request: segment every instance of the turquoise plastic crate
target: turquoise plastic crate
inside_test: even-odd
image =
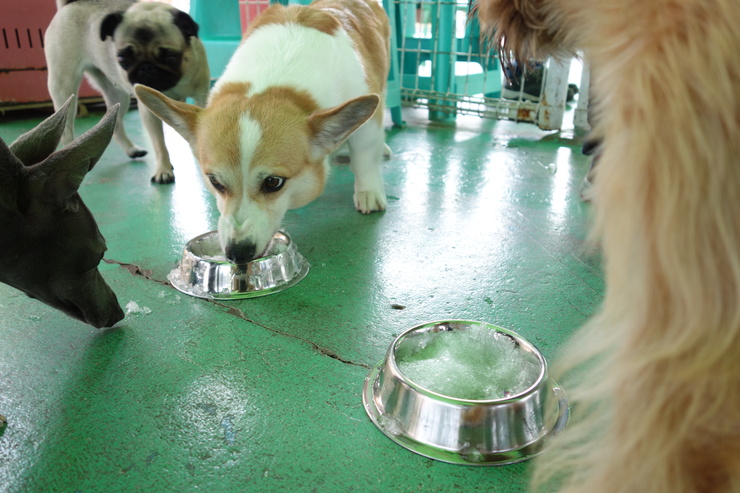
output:
[[[190,0],[190,15],[199,26],[199,36],[205,47],[212,79],[216,79],[221,76],[229,60],[240,43],[242,35],[240,17],[239,4],[237,0]]]

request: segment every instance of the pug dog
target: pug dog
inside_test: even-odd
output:
[[[190,96],[197,106],[205,106],[210,84],[210,75],[204,46],[198,37],[198,26],[189,15],[167,4],[156,2],[139,2],[132,0],[57,0],[57,11],[45,33],[45,53],[48,71],[48,88],[56,111],[73,94],[77,95],[84,74],[101,93],[108,108],[121,104],[113,138],[132,159],[145,156],[146,151],[132,143],[125,132],[123,121],[133,95],[133,85],[138,83],[154,88],[174,99],[183,100]],[[174,182],[174,172],[164,140],[162,121],[151,113],[144,105],[138,105],[143,124],[151,140],[155,154],[156,168],[152,182],[161,184]],[[69,117],[62,138],[62,144],[66,145],[74,139],[74,117]]]

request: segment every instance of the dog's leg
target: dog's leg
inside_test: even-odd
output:
[[[386,159],[390,159],[392,156],[392,151],[385,141],[383,144],[383,157]]]
[[[102,73],[95,69],[87,72],[103,95],[107,107],[110,108],[116,104],[120,104],[120,109],[113,137],[116,142],[126,153],[131,158],[139,158],[145,156],[147,151],[133,144],[128,137],[124,129],[123,119],[130,106],[131,94],[125,90],[113,85]]]
[[[141,118],[145,128],[151,140],[155,155],[156,167],[155,172],[151,179],[153,183],[163,184],[172,183],[175,179],[173,169],[167,149],[165,144],[162,121],[156,116],[143,104],[139,104],[138,107]]]
[[[58,67],[50,61],[48,63],[48,89],[52,99],[54,110],[58,111],[72,94],[77,95],[82,80],[83,72],[81,68],[71,67]],[[64,130],[61,137],[61,141],[62,145],[66,145],[74,140],[74,124],[76,111],[71,111],[66,120]]]
[[[377,118],[372,118],[352,134],[348,139],[350,154],[350,168],[354,174],[355,179],[354,196],[354,201],[356,209],[364,214],[385,210],[387,204],[382,175],[383,155],[388,149],[384,142],[384,132],[382,125],[378,125]]]
[[[205,108],[208,98],[209,92],[209,88],[207,84],[205,86],[196,91],[196,93],[191,96],[195,105],[201,108]]]
[[[80,50],[68,50],[69,42],[64,35],[62,26],[57,22],[51,22],[44,37],[44,52],[47,68],[47,85],[53,104],[55,112],[63,106],[71,95],[78,95],[84,72],[84,62]],[[65,146],[74,140],[74,126],[76,111],[71,111],[66,120],[60,142]],[[74,102],[77,104],[77,97]]]

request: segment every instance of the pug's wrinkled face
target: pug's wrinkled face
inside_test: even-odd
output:
[[[188,14],[164,4],[144,2],[135,4],[124,12],[112,13],[105,17],[101,25],[101,41],[111,37],[115,46],[118,65],[127,75],[128,80],[132,85],[138,83],[148,86],[163,92],[175,86],[187,70],[191,55],[190,37],[197,37],[198,26]]]

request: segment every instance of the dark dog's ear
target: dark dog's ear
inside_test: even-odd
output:
[[[33,129],[18,137],[9,147],[12,152],[26,167],[40,162],[47,158],[57,147],[65,127],[65,123],[71,112],[76,110],[75,101],[75,97],[73,94],[55,113],[47,118]]]
[[[101,24],[100,33],[101,40],[104,41],[109,37],[113,37],[114,32],[117,26],[122,22],[123,18],[123,12],[115,12],[106,16],[103,20]]]
[[[20,211],[18,196],[20,181],[24,168],[40,162],[49,157],[55,150],[59,142],[67,119],[70,114],[70,108],[73,112],[75,98],[73,94],[55,113],[47,118],[33,129],[23,134],[8,146],[0,138],[0,207],[16,212]]]
[[[45,198],[55,204],[64,204],[78,189],[86,175],[100,158],[110,142],[115,126],[119,108],[119,104],[115,104],[95,126],[66,146],[52,154],[40,164],[27,169],[29,175],[34,174],[40,178],[34,181],[43,186],[43,194]]]
[[[199,28],[198,24],[186,13],[176,9],[172,9],[173,20],[173,24],[180,29],[180,30],[188,45],[190,41],[190,37],[197,37]]]
[[[18,201],[18,190],[23,163],[18,160],[10,149],[0,137],[0,209],[4,209],[8,211],[15,212],[19,212]]]

